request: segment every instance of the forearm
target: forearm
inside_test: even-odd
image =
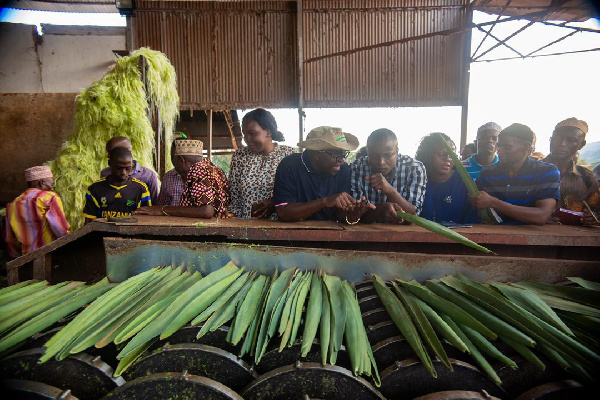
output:
[[[324,199],[322,198],[306,202],[298,202],[290,203],[276,207],[277,216],[280,221],[289,222],[293,222],[303,220],[307,218],[326,207]]]
[[[215,208],[211,205],[203,205],[201,206],[192,206],[188,207],[178,206],[165,206],[161,208],[161,211],[168,216],[184,217],[191,218],[200,218],[209,219],[215,216]]]
[[[552,209],[533,206],[535,207],[529,207],[519,206],[508,203],[496,198],[494,198],[492,202],[492,207],[496,210],[519,221],[530,224],[539,225],[545,225],[552,214]]]
[[[405,212],[415,215],[416,214],[416,210],[415,206],[399,194],[396,190],[392,189],[389,193],[386,193],[387,198],[387,202],[397,203]]]

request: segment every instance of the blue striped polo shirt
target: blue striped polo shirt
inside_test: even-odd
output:
[[[463,165],[470,176],[474,181],[478,178],[483,168],[486,168],[479,164],[476,159],[476,154],[474,154],[466,160],[462,161],[462,165]],[[499,161],[498,155],[495,155],[493,162],[486,167],[497,164]]]
[[[479,177],[476,181],[478,188],[499,199],[508,203],[520,206],[530,207],[534,207],[537,201],[550,198],[560,200],[560,173],[557,167],[553,164],[535,160],[530,157],[528,157],[515,176],[509,176],[502,162],[483,169]],[[504,223],[515,224],[521,223],[505,215],[502,215]]]

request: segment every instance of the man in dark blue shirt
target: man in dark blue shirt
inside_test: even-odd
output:
[[[293,154],[284,158],[277,168],[274,187],[274,201],[278,217],[281,221],[318,220],[344,221],[349,224],[356,224],[360,219],[361,215],[369,209],[374,208],[373,204],[367,204],[365,200],[360,201],[354,200],[350,194],[350,169],[345,160],[350,150],[355,150],[359,144],[358,140],[355,136],[344,132],[339,128],[322,126],[311,130],[304,141],[297,144],[306,149],[302,154]]]
[[[478,196],[470,196],[471,203],[478,208],[485,208],[492,207],[500,213],[505,223],[520,223],[540,225],[545,225],[556,207],[557,201],[560,197],[560,173],[555,165],[535,160],[530,157],[534,135],[530,128],[524,125],[515,123],[501,131],[499,135],[498,148],[499,163],[486,168],[481,173],[476,182],[478,187],[481,191]]]

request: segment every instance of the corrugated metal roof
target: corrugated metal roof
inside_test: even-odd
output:
[[[308,0],[303,2],[304,103],[305,107],[339,107],[425,105],[460,105],[462,60],[467,0],[399,0],[321,1]],[[222,109],[262,107],[293,107],[298,106],[296,2],[160,2],[140,0],[132,24],[137,46],[147,46],[164,52],[176,68],[182,108],[207,109]]]
[[[165,53],[177,71],[181,109],[223,109],[250,108],[259,104],[265,107],[292,107],[296,104],[295,18],[290,2],[244,2],[240,3],[210,2],[180,2],[158,3],[151,1],[139,1],[133,24],[134,34],[137,40],[136,46],[147,46]]]
[[[556,20],[583,21],[598,16],[598,11],[594,9],[592,0],[569,0],[556,6],[554,0],[475,0],[473,6],[478,10],[489,13],[498,14],[509,4],[503,14],[510,16],[520,16],[533,13],[540,13],[540,16],[531,17],[534,20]],[[114,0],[7,0],[4,7],[20,9],[50,11],[100,13],[118,13]],[[256,2],[260,0],[189,0],[188,2],[230,3],[237,2]],[[174,2],[177,0],[160,0],[164,2]],[[272,0],[276,1],[287,1],[285,0]]]
[[[477,10],[493,14],[498,14],[502,12],[502,15],[511,16],[519,16],[534,21],[558,20],[563,21],[585,21],[595,16],[598,16],[598,10],[594,10],[594,1],[584,0],[569,0],[565,1],[547,0],[475,0],[473,6]]]
[[[460,105],[462,53],[466,20],[466,1],[415,0],[417,1],[364,1],[360,2],[328,1],[305,1],[304,44],[305,103],[307,107],[319,107],[453,105]]]
[[[82,13],[118,13],[114,0],[28,0],[9,0],[5,2],[3,7],[28,10],[37,10],[46,11]]]

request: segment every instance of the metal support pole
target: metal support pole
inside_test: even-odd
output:
[[[157,126],[156,143],[156,147],[157,161],[156,170],[161,180],[164,175],[165,171],[166,159],[165,144],[165,140],[164,133],[162,129],[162,121],[160,112],[157,108],[156,112]]]
[[[133,21],[132,16],[126,16],[126,33],[125,37],[126,41],[126,47],[125,49],[130,52],[132,52],[131,51],[133,47],[133,38],[132,19]]]
[[[213,111],[212,109],[207,111],[207,131],[208,139],[207,156],[210,161],[211,159],[213,143]]]
[[[472,27],[465,32],[465,36],[463,56],[462,90],[461,97],[461,129],[460,148],[457,150],[458,154],[467,143],[467,131],[469,88],[470,73],[471,53],[471,49]],[[467,26],[472,26],[473,9],[469,6],[467,10]]]
[[[304,113],[303,109],[304,105],[303,98],[303,27],[303,9],[302,0],[297,0],[297,48],[298,66],[297,64],[298,72],[298,107],[299,129],[299,142],[303,142],[304,122],[303,117]]]

